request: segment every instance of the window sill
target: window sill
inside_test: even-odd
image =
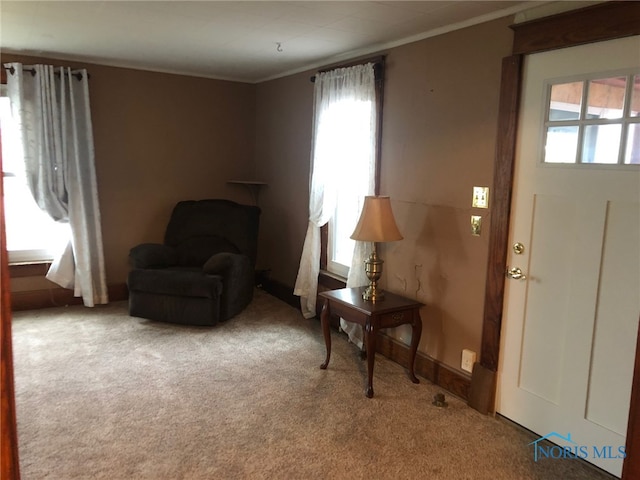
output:
[[[37,276],[45,276],[51,264],[50,261],[43,262],[19,263],[10,264],[9,267],[10,278],[30,277]]]
[[[319,274],[318,283],[321,285],[330,289],[340,289],[346,287],[346,278],[340,276],[325,270],[321,270]]]

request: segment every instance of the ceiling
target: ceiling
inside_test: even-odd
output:
[[[259,1],[57,1],[2,1],[0,5],[0,45],[2,51],[117,66],[255,83],[351,58],[518,12],[546,2],[514,1]]]

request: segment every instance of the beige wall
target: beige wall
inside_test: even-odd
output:
[[[461,350],[468,347],[479,353],[481,333],[490,217],[487,210],[471,209],[472,186],[491,186],[493,169],[502,58],[510,53],[512,34],[508,27],[511,19],[501,19],[386,51],[386,77],[382,142],[381,193],[391,196],[399,227],[406,239],[385,246],[380,250],[386,265],[383,283],[388,290],[416,298],[427,304],[422,310],[424,328],[420,350],[454,368],[459,368]],[[309,157],[311,137],[312,93],[310,72],[261,84],[257,91],[257,170],[271,183],[260,201],[265,211],[262,226],[261,258],[272,268],[272,278],[292,287],[294,283],[307,224]],[[479,237],[471,237],[470,214],[482,214],[485,232]],[[408,344],[411,329],[400,327],[391,334]]]
[[[256,144],[256,166],[257,176],[268,183],[259,201],[262,212],[258,265],[271,270],[270,277],[293,288],[295,280],[307,226],[308,214],[310,150],[313,110],[313,85],[310,81],[310,74],[300,74],[257,85]]]
[[[254,177],[255,85],[127,69],[2,54],[2,62],[19,61],[26,64],[39,62],[86,67],[90,74],[90,90],[94,136],[97,178],[101,211],[108,284],[124,283],[129,268],[127,258],[130,247],[142,242],[161,242],[172,207],[179,199],[226,198],[249,203],[248,193],[240,187],[226,184],[227,180]],[[14,284],[17,289],[28,290],[29,286],[24,279]],[[38,281],[33,288],[41,288]]]
[[[489,219],[488,210],[471,209],[472,186],[491,186],[494,158],[502,58],[510,53],[512,38],[508,20],[499,20],[389,51],[385,102],[381,186],[381,192],[391,195],[406,240],[385,246],[387,264],[386,283],[390,290],[410,295],[426,303],[423,313],[424,332],[419,349],[451,366],[459,369],[462,348],[480,351],[488,243]],[[484,233],[479,237],[471,236],[470,219],[471,214],[483,215]],[[408,329],[398,329],[395,336],[408,342],[411,336]]]

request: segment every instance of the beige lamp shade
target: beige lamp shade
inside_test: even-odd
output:
[[[353,233],[350,238],[354,240],[373,242],[385,242],[401,240],[404,239],[397,227],[391,207],[389,196],[366,196],[361,215]]]

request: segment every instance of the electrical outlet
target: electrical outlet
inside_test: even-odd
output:
[[[472,351],[468,349],[464,349],[462,352],[462,357],[461,366],[462,370],[472,373],[474,364],[476,360],[476,352]]]

